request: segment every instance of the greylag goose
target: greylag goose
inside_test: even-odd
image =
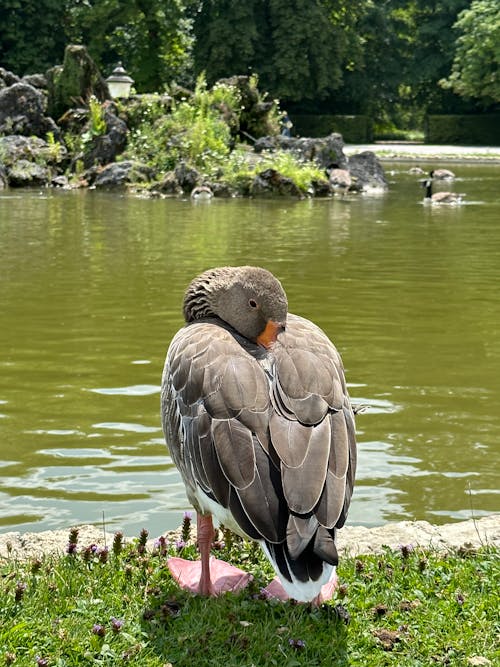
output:
[[[185,485],[188,498],[197,511],[198,543],[201,559],[192,581],[191,563],[176,558],[171,570],[180,585],[205,595],[217,595],[224,589],[224,579],[246,577],[242,570],[224,572],[232,566],[209,556],[214,533],[212,517],[242,536],[258,541],[278,575],[276,597],[319,603],[332,596],[338,559],[335,543],[336,530],[344,525],[353,489],[356,461],[354,414],[348,394],[340,355],[323,331],[310,321],[288,312],[287,297],[279,281],[265,269],[250,266],[213,268],[196,277],[186,289],[183,308],[186,325],[176,333],[168,349],[162,380],[161,405],[163,428],[167,444]]]
[[[450,170],[442,168],[444,169],[436,169],[429,172],[430,177],[439,180],[451,180],[455,179],[455,173]]]
[[[331,189],[335,192],[340,192],[343,196],[349,190],[352,184],[352,179],[348,169],[341,169],[337,163],[332,163],[324,170],[328,178]]]
[[[210,200],[213,196],[213,192],[209,186],[205,185],[200,185],[194,187],[190,195],[192,199],[197,200]]]
[[[435,193],[432,192],[432,178],[422,180],[422,186],[426,188],[426,193],[423,202],[425,204],[438,205],[442,204],[453,205],[457,205],[462,204],[464,195],[460,193],[440,191]]]

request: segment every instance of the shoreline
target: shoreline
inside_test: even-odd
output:
[[[456,163],[470,162],[480,164],[500,164],[500,146],[474,146],[444,145],[404,142],[392,142],[388,141],[365,144],[345,144],[343,150],[347,157],[365,151],[372,151],[381,162],[391,161],[412,162],[418,161],[427,162],[445,161]]]
[[[449,524],[435,525],[425,521],[405,521],[390,523],[377,527],[369,528],[362,526],[346,526],[337,532],[337,542],[339,555],[354,556],[381,552],[385,546],[396,549],[403,545],[409,545],[441,551],[463,547],[466,551],[488,545],[500,548],[500,514],[493,514],[488,516]],[[13,532],[0,533],[0,559],[13,559],[22,560],[49,555],[60,556],[66,552],[70,528],[66,529],[44,531],[37,533],[31,532],[27,533]],[[104,532],[101,526],[83,525],[79,527],[78,545],[88,546],[92,544],[112,546],[114,533]],[[179,540],[180,529],[164,533],[168,540]],[[155,539],[148,539],[148,548],[152,548]],[[125,536],[125,542],[129,542],[137,536]],[[192,535],[196,531],[193,524]]]

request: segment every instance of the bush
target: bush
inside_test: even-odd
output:
[[[346,142],[353,143],[363,143],[372,141],[372,124],[370,118],[364,115],[332,115],[324,114],[322,115],[294,115],[292,119],[295,132],[302,136],[313,137],[318,137],[327,136],[332,133],[337,133],[341,134]]]
[[[485,145],[500,145],[500,114],[479,114],[477,115],[429,115],[426,120],[426,135],[425,139],[427,143],[442,144]]]
[[[233,86],[219,83],[208,91],[204,76],[199,76],[193,96],[179,101],[172,100],[172,112],[168,113],[161,113],[161,101],[152,100],[150,105],[135,115],[136,126],[130,136],[128,153],[158,171],[165,171],[173,168],[181,159],[210,175],[215,172],[230,151],[232,131],[238,123],[239,96]]]

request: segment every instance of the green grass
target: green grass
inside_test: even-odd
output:
[[[288,667],[329,665],[374,667],[392,665],[399,667],[441,665],[500,664],[498,599],[499,581],[499,551],[491,547],[443,553],[409,548],[342,560],[338,570],[341,584],[335,599],[319,608],[264,599],[259,590],[273,576],[269,565],[254,545],[245,543],[225,532],[216,548],[217,556],[235,563],[254,575],[252,586],[242,593],[208,600],[181,592],[172,580],[165,562],[168,555],[178,553],[180,544],[162,544],[147,550],[145,530],[138,539],[123,547],[119,533],[109,551],[78,543],[75,531],[69,537],[72,553],[26,561],[9,557],[0,562],[0,665],[60,666],[85,665],[198,666],[243,667],[277,665]],[[196,558],[196,548],[191,543],[180,549],[184,557]],[[184,538],[188,537],[189,525],[184,525]]]

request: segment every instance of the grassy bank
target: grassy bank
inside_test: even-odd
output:
[[[196,666],[341,665],[377,666],[482,665],[499,664],[498,631],[499,552],[494,547],[439,553],[404,545],[396,551],[387,550],[382,554],[343,559],[339,568],[340,587],[335,599],[319,608],[265,599],[259,591],[272,577],[271,568],[254,545],[242,542],[227,533],[220,535],[216,555],[253,573],[254,581],[244,593],[207,600],[180,592],[165,566],[168,554],[196,558],[196,550],[188,538],[189,526],[185,524],[184,539],[174,543],[158,542],[153,550],[146,550],[146,532],[126,546],[118,533],[109,549],[79,543],[76,531],[68,536],[68,554],[24,560],[9,557],[0,563],[0,665],[87,665]]]

